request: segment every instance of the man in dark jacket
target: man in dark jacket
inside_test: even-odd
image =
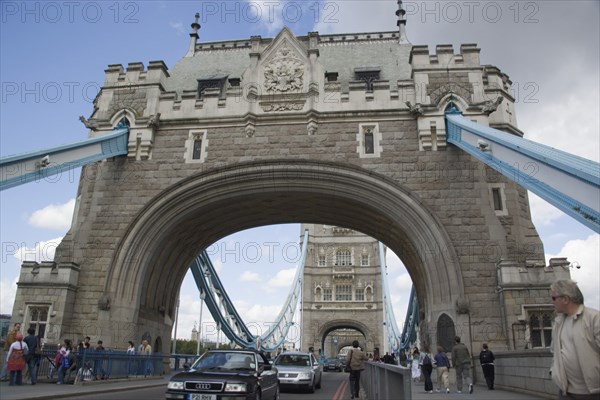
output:
[[[25,357],[27,367],[31,380],[31,384],[35,385],[37,381],[37,367],[39,364],[40,357],[39,350],[40,350],[38,337],[35,336],[35,328],[32,327],[27,330],[28,335],[23,340],[27,345],[28,349],[28,353]]]
[[[455,336],[455,345],[452,350],[452,362],[455,368],[456,374],[457,393],[462,393],[463,379],[468,382],[469,393],[473,393],[473,384],[471,376],[471,357],[469,351],[465,345],[461,343],[461,339],[459,336]]]
[[[489,390],[494,390],[494,382],[495,370],[494,363],[495,357],[492,351],[489,350],[486,342],[482,346],[482,350],[480,353],[480,361],[482,368],[483,373]]]

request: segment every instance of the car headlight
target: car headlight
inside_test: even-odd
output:
[[[183,390],[184,388],[184,382],[178,381],[172,381],[168,382],[168,389],[179,390]]]
[[[309,373],[303,372],[304,373],[299,373],[298,376],[299,379],[311,379],[312,375],[313,374]]]
[[[247,384],[245,383],[227,383],[225,387],[225,392],[246,392],[247,390]]]

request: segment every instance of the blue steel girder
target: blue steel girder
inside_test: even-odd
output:
[[[534,193],[596,232],[600,234],[600,164],[575,155],[470,121],[454,109],[446,112],[447,141],[463,150],[508,178]]]
[[[251,333],[239,315],[220,280],[208,255],[205,251],[198,255],[190,265],[191,270],[202,298],[205,302],[213,318],[225,335],[232,341],[244,348],[260,348],[267,351],[274,351],[283,343],[293,323],[294,314],[301,295],[302,284],[307,250],[308,230],[304,235],[302,254],[293,284],[287,299],[273,325],[268,332],[257,337]]]
[[[400,348],[404,350],[408,349],[416,340],[416,327],[419,322],[418,305],[418,301],[414,284],[411,289],[409,304],[407,310],[406,317],[403,330],[401,336],[401,343]]]
[[[127,154],[128,150],[127,146],[129,131],[128,127],[120,125],[111,132],[106,134],[75,143],[56,147],[50,149],[31,152],[0,158],[0,191],[34,181],[38,181],[91,163],[113,157]]]
[[[388,343],[393,353],[398,355],[401,348],[401,336],[395,317],[391,300],[387,279],[384,245],[379,241],[379,247],[380,269],[383,290],[384,304],[384,313],[385,333],[387,337]]]

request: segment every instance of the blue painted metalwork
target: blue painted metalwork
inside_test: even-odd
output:
[[[274,351],[283,343],[293,323],[293,319],[301,294],[308,239],[308,230],[304,235],[302,254],[293,284],[287,299],[273,325],[264,335],[256,336],[250,332],[235,308],[220,280],[208,255],[205,251],[198,255],[190,266],[194,278],[201,295],[218,327],[231,341],[244,348],[259,348],[266,351]]]
[[[515,182],[539,196],[596,232],[600,234],[600,164],[517,136],[475,123],[467,119],[454,109],[446,112],[447,141],[463,150]]]
[[[380,241],[379,244],[380,271],[383,290],[384,316],[385,334],[386,334],[388,345],[392,352],[398,357],[401,349],[401,335],[395,317],[391,300],[387,279],[387,268],[385,260],[385,255],[384,246]]]
[[[413,343],[415,343],[417,337],[416,332],[416,328],[419,322],[418,304],[418,300],[416,295],[416,291],[414,285],[413,285],[411,289],[409,304],[407,310],[405,321],[403,329],[401,336],[401,342],[400,346],[401,350],[405,350],[410,348]]]
[[[125,126],[119,126],[110,133],[72,144],[59,146],[54,148],[26,153],[0,158],[0,190],[6,189],[34,181],[39,181],[81,166],[108,158],[127,154],[128,150],[127,145],[129,132],[129,128]]]

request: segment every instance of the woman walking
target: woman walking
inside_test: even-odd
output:
[[[25,368],[25,360],[24,356],[28,351],[28,346],[23,340],[23,335],[21,332],[17,332],[15,336],[15,341],[10,346],[7,355],[7,369],[10,373],[9,378],[9,386],[18,385],[22,385],[22,373]]]

